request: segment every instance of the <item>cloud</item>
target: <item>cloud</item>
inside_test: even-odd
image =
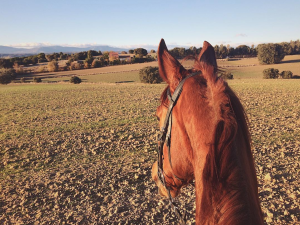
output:
[[[33,43],[19,43],[15,44],[7,45],[6,46],[18,48],[24,48],[28,49],[32,48],[45,47],[54,46],[73,47],[84,48],[96,46],[107,45],[113,47],[128,49],[143,48],[150,50],[152,49],[157,50],[157,45],[142,44],[126,45],[122,45],[118,46],[106,44],[92,43],[74,43],[72,44],[68,43],[54,44],[47,42],[37,43],[31,42]]]
[[[220,45],[220,44],[224,45],[231,44],[233,42],[231,41],[218,41],[217,44]]]
[[[33,48],[38,47],[49,46],[53,46],[53,45],[47,42],[43,42],[45,43],[19,43],[10,45],[6,45],[10,47],[21,48]]]
[[[34,48],[41,47],[58,46],[56,45],[67,47],[87,47],[100,45],[96,43],[77,43],[71,44],[67,43],[61,44],[54,44],[47,42],[37,43],[33,42],[31,43],[19,43],[15,44],[7,45],[6,46],[18,48]]]
[[[247,37],[247,34],[241,33],[240,34],[236,34],[235,37]]]

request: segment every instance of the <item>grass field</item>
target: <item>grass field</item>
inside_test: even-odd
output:
[[[177,220],[169,212],[166,202],[157,195],[157,188],[151,180],[151,165],[156,158],[156,137],[158,132],[157,121],[154,116],[160,95],[166,84],[145,85],[138,82],[138,71],[120,73],[125,69],[119,67],[116,73],[93,75],[80,75],[84,82],[78,85],[66,83],[16,84],[0,85],[0,224],[70,224],[75,223],[88,224],[92,223],[105,224],[176,224]],[[239,61],[219,62],[221,66],[231,66],[235,78],[228,83],[236,91],[246,109],[249,119],[253,143],[253,148],[259,185],[259,195],[267,224],[299,224],[300,210],[300,97],[300,80],[261,80],[261,71],[269,66],[255,66],[241,67],[241,65],[255,64],[255,59],[244,59]],[[185,195],[180,197],[180,201],[188,211],[189,222],[194,223],[195,197],[192,185],[185,188]],[[295,75],[300,75],[299,56],[286,57],[287,62],[271,66],[280,70],[291,70]],[[55,82],[56,77],[43,79]],[[120,84],[114,82],[129,82]]]

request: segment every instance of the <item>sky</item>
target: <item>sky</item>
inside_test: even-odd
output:
[[[125,48],[151,46],[157,46],[163,37],[167,45],[186,46],[192,46],[201,47],[205,40],[214,45],[229,45],[233,47],[243,44],[249,45],[263,43],[277,43],[300,39],[300,0],[254,0],[250,1],[236,0],[221,1],[213,0],[129,0],[45,0],[0,0],[0,45],[16,47],[29,47],[54,45],[71,46],[106,45]]]

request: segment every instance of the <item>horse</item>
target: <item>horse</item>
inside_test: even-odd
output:
[[[206,40],[199,55],[194,57],[195,61],[192,69],[185,69],[178,60],[171,55],[167,48],[164,39],[161,39],[157,53],[159,72],[162,79],[166,82],[167,86],[163,92],[156,113],[161,131],[159,138],[158,160],[152,165],[152,178],[155,182],[161,195],[169,198],[171,205],[174,198],[179,195],[182,187],[195,181],[196,207],[196,224],[253,224],[257,225],[264,223],[258,195],[258,185],[253,156],[251,150],[251,141],[246,113],[239,99],[225,80],[218,76],[218,68],[214,48]],[[174,206],[175,212],[179,209]]]

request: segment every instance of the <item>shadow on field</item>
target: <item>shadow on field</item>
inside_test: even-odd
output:
[[[228,61],[238,61],[242,59],[239,58],[229,58]]]
[[[135,81],[117,81],[119,82],[114,82],[117,83],[133,83]]]
[[[294,75],[293,74],[292,79],[300,79],[300,75]]]
[[[280,64],[291,63],[299,63],[300,61],[300,59],[297,59],[293,60],[289,60],[280,62]]]
[[[55,74],[40,75],[30,74],[18,74],[16,78],[16,80],[19,80],[24,77],[25,79],[25,81],[33,80],[34,77],[37,77],[43,79],[55,78],[62,77],[69,77],[74,76],[77,74],[72,74],[64,75],[54,76]]]

